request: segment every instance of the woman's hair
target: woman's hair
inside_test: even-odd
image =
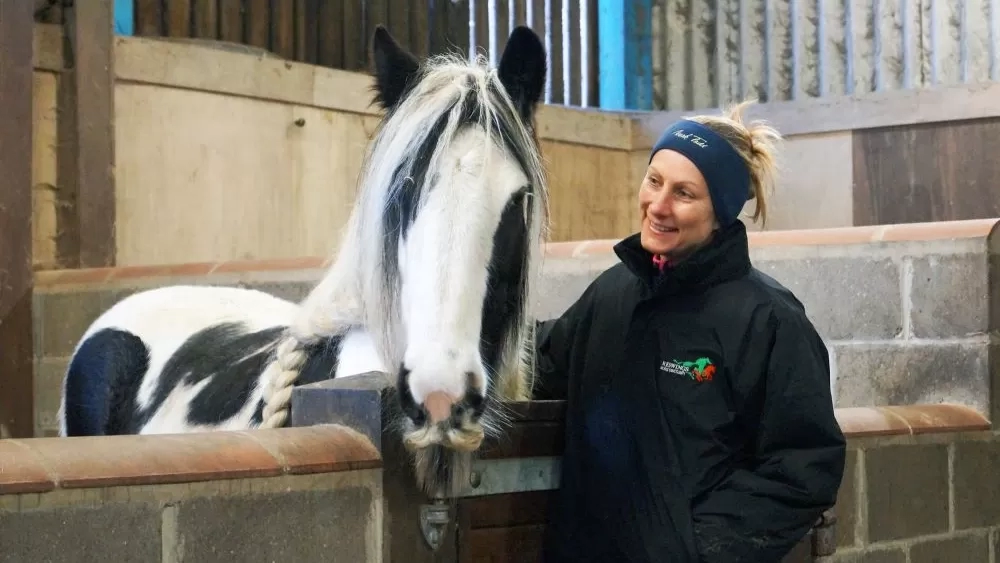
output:
[[[699,115],[686,118],[708,127],[726,139],[740,155],[750,170],[752,197],[755,202],[755,211],[751,219],[756,222],[760,217],[762,225],[766,224],[767,200],[770,191],[774,189],[778,172],[777,155],[777,145],[782,139],[781,134],[775,129],[762,121],[753,121],[748,124],[743,121],[742,112],[756,101],[752,99],[727,107],[722,115]]]

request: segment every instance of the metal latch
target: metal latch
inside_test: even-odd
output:
[[[421,531],[425,541],[432,551],[436,551],[440,547],[450,520],[450,508],[445,499],[435,499],[432,504],[425,504],[420,506],[419,521]]]

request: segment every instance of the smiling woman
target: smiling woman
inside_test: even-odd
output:
[[[781,136],[774,128],[762,123],[754,123],[747,127],[742,123],[742,112],[748,101],[731,109],[726,116],[703,115],[679,121],[665,131],[654,147],[640,190],[639,200],[642,217],[641,245],[654,254],[658,263],[677,261],[710,239],[713,231],[734,221],[748,198],[755,199],[756,209],[752,218],[766,224],[767,197],[773,187],[775,164],[775,145]]]
[[[665,131],[655,145],[638,193],[642,219],[639,231],[614,246],[620,262],[601,274],[560,318],[536,323],[538,369],[535,398],[567,400],[566,433],[559,488],[546,531],[545,562],[650,561],[693,562],[779,561],[835,501],[844,468],[845,440],[834,416],[827,349],[794,294],[750,264],[746,227],[738,217],[747,201],[755,199],[753,219],[766,218],[766,197],[772,186],[778,132],[764,123],[743,123],[743,103],[722,115],[704,115],[680,120]]]

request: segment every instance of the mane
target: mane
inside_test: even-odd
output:
[[[501,365],[506,372],[488,374],[499,395],[514,399],[523,398],[528,391],[519,379],[533,374],[533,347],[523,345],[531,330],[525,314],[533,299],[534,282],[539,274],[543,240],[548,234],[548,188],[533,127],[524,123],[494,69],[490,69],[484,56],[471,61],[457,55],[437,55],[426,60],[410,83],[400,104],[387,112],[363,160],[356,205],[345,229],[337,259],[303,305],[312,309],[317,326],[305,332],[337,333],[359,325],[370,327],[385,366],[397,367],[403,352],[401,301],[400,241],[419,214],[441,168],[441,157],[449,151],[465,128],[472,125],[486,135],[487,140],[513,157],[529,181],[524,210],[528,234],[524,280],[520,280],[514,317],[503,332]]]

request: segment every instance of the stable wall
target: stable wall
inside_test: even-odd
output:
[[[116,261],[121,266],[280,258],[332,254],[354,198],[355,182],[363,153],[380,115],[369,106],[371,80],[367,75],[290,62],[234,45],[149,38],[115,37]],[[1000,200],[992,196],[1000,164],[985,150],[1000,125],[1000,85],[981,85],[760,104],[747,115],[771,120],[787,137],[778,188],[773,196],[767,230],[775,230],[1000,217]],[[536,124],[550,181],[553,241],[619,238],[637,229],[636,195],[653,141],[668,123],[691,112],[627,113],[543,106]],[[39,23],[35,31],[34,263],[41,269],[57,268],[56,247],[63,230],[58,211],[73,204],[60,198],[58,171],[58,96],[62,63],[61,27]]]
[[[831,352],[835,401],[838,407],[898,405],[947,401],[968,405],[992,420],[991,403],[1000,374],[1000,347],[995,339],[1000,327],[1000,230],[997,219],[910,225],[751,233],[751,254],[756,266],[796,292]],[[34,297],[35,349],[35,436],[55,434],[60,384],[71,352],[89,323],[115,302],[140,289],[178,283],[225,285],[245,285],[299,301],[319,279],[328,261],[325,257],[306,257],[288,260],[181,264],[164,266],[38,272]],[[532,312],[541,319],[557,315],[579,296],[594,277],[617,261],[608,239],[548,244],[543,270],[543,282]]]
[[[369,75],[286,61],[245,48],[208,42],[116,36],[114,40],[115,100],[116,264],[124,266],[333,254],[352,206],[362,157],[382,115],[372,106]],[[611,236],[631,229],[638,219],[633,197],[639,172],[631,153],[631,125],[623,116],[544,105],[536,123],[550,182],[554,241]],[[62,67],[61,27],[42,24],[36,25],[35,159],[35,266],[54,269],[60,229],[58,207],[71,204],[59,199],[57,143],[59,73]]]

